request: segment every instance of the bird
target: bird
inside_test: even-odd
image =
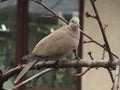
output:
[[[50,34],[48,35],[38,42],[31,53],[23,57],[23,59],[29,60],[27,59],[31,60],[30,61],[17,76],[15,80],[14,81],[15,84],[20,80],[25,73],[27,73],[28,70],[35,64],[39,61],[50,60],[58,60],[68,56],[69,55],[73,52],[73,49],[77,49],[79,44],[80,34],[80,27],[79,29],[80,25],[79,22],[80,22],[78,17],[74,17],[71,19],[70,20],[68,25],[65,25],[59,28]],[[37,59],[38,58],[40,59]]]

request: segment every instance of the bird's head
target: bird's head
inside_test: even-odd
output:
[[[79,22],[79,18],[78,17],[74,17],[70,20],[69,25],[71,28],[72,29],[78,29],[80,26]]]

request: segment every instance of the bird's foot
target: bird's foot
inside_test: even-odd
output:
[[[56,68],[61,68],[63,64],[64,63],[69,61],[65,59],[60,59],[62,60],[58,60],[54,63],[56,64]]]
[[[74,57],[75,55],[75,60],[80,60],[80,58],[77,53],[77,49],[75,49],[77,48],[73,49]]]

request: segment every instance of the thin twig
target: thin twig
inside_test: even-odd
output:
[[[12,90],[15,90],[29,82],[36,78],[37,78],[43,75],[48,72],[52,71],[54,68],[49,68],[47,69],[46,69],[38,73],[26,80],[17,85],[12,88]]]
[[[94,0],[90,0],[91,3],[93,8],[96,15],[96,20],[97,20],[100,27],[100,29],[102,33],[105,44],[108,51],[109,56],[110,60],[111,63],[113,61],[113,57],[111,51],[107,38],[102,24],[97,10],[95,4]]]
[[[91,68],[87,68],[83,73],[76,74],[73,76],[74,78],[79,77],[81,77],[87,73]]]
[[[67,21],[59,16],[59,15],[47,6],[43,3],[38,0],[32,0],[35,2],[39,4],[49,11],[54,15],[60,19],[61,20],[68,24],[68,21]]]
[[[114,84],[114,78],[112,73],[110,69],[111,68],[107,68],[107,70],[111,78],[112,83]]]
[[[102,58],[100,59],[104,60],[105,56],[105,49],[104,47],[103,49]],[[103,46],[105,47],[105,45]]]
[[[89,57],[90,55],[91,60],[95,60],[94,59],[92,55],[92,52],[88,52]]]
[[[86,17],[90,17],[95,18],[97,17],[92,15],[88,12],[85,13]]]
[[[91,3],[94,10],[94,11],[96,15],[96,18],[95,18],[98,21],[98,24],[99,24],[101,32],[103,36],[104,42],[105,42],[106,49],[108,50],[109,58],[111,59],[109,60],[111,62],[113,61],[113,58],[110,47],[105,33],[105,29],[107,26],[104,29],[98,13],[96,8],[96,10],[95,1],[94,0],[90,0]],[[112,82],[114,84],[114,78],[113,78],[113,75],[109,67],[107,67],[107,71],[109,72]],[[105,50],[103,54],[103,59],[105,54]],[[115,89],[115,90],[118,90],[118,89]],[[116,81],[118,81],[117,79]],[[117,78],[118,79],[118,78]]]
[[[93,55],[92,57],[92,52],[88,52],[88,54],[92,61],[93,59],[94,61]],[[98,69],[98,67],[95,67],[95,69]],[[90,69],[92,67],[87,68]]]
[[[85,41],[83,42],[84,44],[94,42],[90,40],[91,41]]]
[[[81,33],[88,38],[94,43],[103,48],[104,48],[104,45],[101,44],[96,41],[91,37],[81,30],[80,31]],[[113,53],[111,52],[112,55],[118,59],[119,59],[119,57]],[[107,50],[109,49],[105,48],[106,51],[109,51]]]
[[[56,16],[49,16],[41,15],[41,18],[52,18]]]

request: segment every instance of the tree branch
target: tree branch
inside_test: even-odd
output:
[[[90,68],[99,67],[106,67],[106,65],[109,67],[116,66],[114,65],[119,65],[120,64],[120,60],[118,59],[116,60],[114,60],[111,64],[111,66],[108,62],[108,60],[75,60],[67,61],[69,60],[62,62],[64,63],[58,63],[56,66],[56,61],[49,61],[43,62],[39,62],[32,67],[31,69],[36,69],[36,67],[39,71],[40,68],[57,68],[59,67],[57,66],[61,66],[59,68],[69,67],[79,67],[77,66],[82,67],[92,67]],[[9,79],[11,77],[19,73],[26,65],[20,65],[22,66],[18,66],[14,68],[7,71],[8,72],[3,73],[2,78],[2,80],[6,80],[5,81]]]
[[[118,90],[119,88],[119,84],[120,72],[120,65],[117,65],[116,68],[115,76],[114,83],[112,89],[113,90]]]
[[[59,16],[58,14],[48,7],[43,3],[38,0],[32,0],[35,2],[39,4],[49,11],[56,17],[68,24],[68,21],[67,21]]]
[[[109,59],[110,63],[113,61],[113,56],[112,56],[111,50],[105,33],[105,29],[107,27],[103,28],[103,26],[101,22],[98,12],[97,12],[96,6],[95,6],[95,1],[94,0],[90,0],[91,3],[93,8],[96,15],[96,18],[95,19],[98,21],[98,24],[99,24],[103,37],[103,38],[104,39],[105,45],[108,52],[110,61]],[[113,76],[112,73],[109,67],[107,67],[107,69],[111,77],[113,84],[112,90],[118,90],[119,87],[120,66],[118,65],[116,66],[116,74],[115,74],[115,79],[113,79]],[[88,14],[89,14],[89,13]],[[90,15],[89,15],[90,16]]]
[[[111,63],[113,60],[113,58],[110,47],[106,36],[105,31],[104,29],[101,21],[97,10],[95,5],[95,1],[94,0],[90,0],[91,3],[93,8],[96,15],[96,20],[97,20],[100,27],[100,29],[102,33],[105,44],[108,51],[109,56],[110,60]]]
[[[79,67],[77,66],[82,67],[88,67],[95,68],[93,67],[97,68],[95,67],[101,67],[105,68],[107,66],[108,67],[112,67],[120,64],[120,60],[118,59],[116,60],[115,60],[110,64],[107,62],[110,60],[72,60],[70,61],[66,60],[62,63],[60,63],[56,64],[56,61],[49,61],[43,62],[39,62],[32,67],[31,69],[36,69],[36,67],[39,71],[40,68],[57,68],[59,67],[57,66],[61,66],[59,68],[71,67]],[[22,66],[18,66],[3,73],[0,78],[0,87],[2,87],[4,82],[8,80],[10,78],[14,76],[20,72],[26,65],[20,65]]]

